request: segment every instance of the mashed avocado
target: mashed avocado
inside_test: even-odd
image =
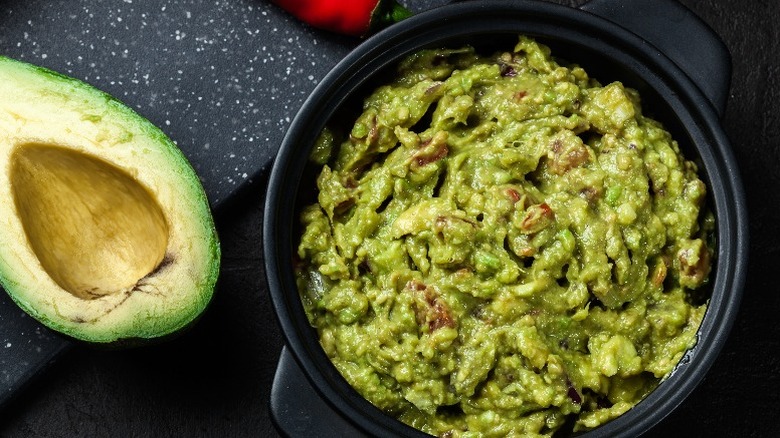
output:
[[[642,115],[638,94],[617,82],[602,87],[580,67],[559,65],[544,46],[522,36],[513,51],[485,57],[471,49],[422,51],[402,61],[394,81],[377,89],[365,100],[362,115],[340,136],[337,128],[325,129],[311,157],[320,165],[317,202],[303,209],[297,274],[300,292],[311,322],[318,331],[323,348],[346,380],[373,404],[411,426],[437,436],[551,435],[558,430],[579,431],[597,427],[629,410],[665,378],[694,343],[706,304],[690,293],[707,281],[710,267],[712,216],[703,210],[706,190],[693,163],[684,159],[671,135],[657,122]]]

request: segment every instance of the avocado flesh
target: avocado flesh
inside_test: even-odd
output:
[[[0,56],[0,285],[23,310],[47,326],[73,338],[95,344],[132,345],[178,333],[198,319],[211,300],[219,272],[220,249],[210,207],[199,178],[178,147],[157,127],[112,97],[84,83],[54,72]]]
[[[135,287],[163,261],[168,243],[168,229],[163,212],[151,194],[128,174],[107,162],[60,147],[33,144],[18,146],[11,156],[10,180],[18,213],[30,244],[45,270],[60,287],[79,298],[92,299],[105,295],[124,292]]]

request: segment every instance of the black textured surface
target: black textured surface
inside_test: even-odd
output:
[[[15,55],[87,80],[122,99],[163,128],[192,159],[215,206],[225,256],[216,298],[200,323],[182,337],[163,345],[127,351],[99,351],[80,346],[74,347],[0,410],[0,436],[276,436],[267,406],[282,342],[264,286],[260,229],[267,163],[292,116],[319,78],[357,42],[307,29],[265,2],[250,0],[179,1],[89,0],[78,2],[31,0],[0,1],[0,53]],[[780,76],[780,59],[774,55],[780,42],[776,20],[780,15],[780,4],[773,1],[683,0],[721,35],[733,57],[733,79],[724,123],[743,175],[751,217],[751,258],[744,298],[732,335],[705,380],[677,410],[647,435],[652,436],[780,436],[780,331],[775,316],[780,307],[775,277],[780,261],[780,198]],[[12,304],[0,301],[0,386],[6,375],[25,366],[15,355],[24,350],[38,360],[49,360],[39,354],[60,340],[21,315],[19,326],[6,323]],[[406,2],[417,10],[446,2],[430,1]],[[8,326],[25,337],[8,345]]]
[[[64,0],[0,0],[0,54],[46,67],[88,82],[123,101],[164,130],[186,154],[202,181],[212,205],[218,209],[235,194],[248,188],[272,160],[289,120],[317,82],[352,45],[353,41],[306,29],[267,2],[254,0],[181,1],[95,0],[72,2]],[[68,342],[46,330],[16,308],[4,292],[0,297],[0,406],[41,368],[70,346]]]

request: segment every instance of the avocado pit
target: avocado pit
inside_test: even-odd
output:
[[[124,170],[106,161],[78,151],[55,145],[27,143],[16,147],[10,158],[10,180],[15,206],[30,246],[48,275],[63,289],[78,298],[89,300],[133,290],[139,282],[156,271],[165,258],[169,236],[168,224],[160,206],[149,190]]]

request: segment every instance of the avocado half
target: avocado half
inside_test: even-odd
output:
[[[0,284],[24,311],[54,330],[83,341],[103,344],[132,339],[151,339],[173,334],[192,323],[204,310],[212,297],[219,270],[220,250],[211,211],[200,180],[180,150],[160,129],[109,95],[75,79],[29,64],[0,56]]]

